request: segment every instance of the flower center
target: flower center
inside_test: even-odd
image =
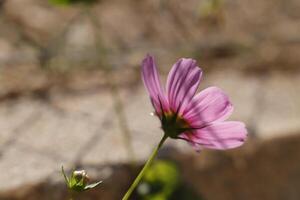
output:
[[[191,129],[191,127],[187,121],[184,118],[173,112],[164,112],[161,118],[161,122],[163,131],[170,137],[173,138],[178,138],[178,134],[179,135],[184,132]]]

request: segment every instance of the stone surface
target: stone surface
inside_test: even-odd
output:
[[[226,66],[241,68],[262,70],[266,68],[297,69],[300,62],[299,57],[299,20],[294,10],[300,5],[294,1],[289,5],[283,0],[276,0],[274,4],[269,4],[268,2],[256,1],[235,2],[231,1],[222,3],[220,7],[210,11],[206,17],[203,13],[203,1],[190,0],[184,5],[177,1],[160,3],[160,1],[149,2],[145,1],[137,3],[132,0],[118,1],[120,0],[106,1],[100,1],[88,11],[81,6],[67,7],[52,6],[48,1],[35,0],[10,0],[4,2],[2,15],[14,26],[13,33],[22,40],[22,46],[26,43],[38,48],[39,53],[35,54],[36,60],[43,59],[51,64],[63,64],[70,67],[76,64],[73,60],[88,63],[94,67],[97,54],[103,54],[103,48],[108,51],[110,64],[117,66],[128,64],[139,65],[139,60],[134,59],[137,52],[144,54],[151,52],[165,56],[161,58],[175,58],[179,55],[198,57],[208,63],[212,62],[216,67],[224,67],[224,59],[227,63]],[[98,41],[93,45],[89,45],[92,41]],[[76,48],[72,49],[75,43]],[[7,34],[5,37],[10,38]]]
[[[5,101],[0,104],[1,132],[1,159],[0,169],[8,171],[0,176],[3,184],[2,189],[14,188],[23,184],[36,182],[57,172],[62,164],[68,167],[76,165],[84,166],[95,165],[104,166],[110,164],[127,163],[129,159],[145,160],[152,148],[158,141],[162,135],[157,118],[150,115],[153,110],[145,90],[140,82],[135,87],[119,88],[120,95],[125,115],[125,120],[128,126],[135,156],[127,156],[130,151],[124,137],[124,131],[115,110],[115,97],[111,91],[106,89],[99,89],[89,92],[79,92],[85,89],[72,92],[61,90],[53,91],[48,101],[32,96],[25,97],[14,100]],[[201,89],[214,85],[220,86],[230,96],[235,107],[235,111],[231,119],[245,121],[249,129],[249,134],[265,140],[278,136],[288,135],[299,130],[300,113],[297,95],[299,90],[299,74],[273,73],[263,77],[252,76],[235,70],[209,72],[204,75]],[[167,141],[167,146],[172,146],[185,153],[192,152],[192,148],[183,141]],[[11,176],[17,177],[14,181]]]
[[[35,44],[42,46],[50,42],[50,39],[56,36],[56,34],[60,32],[68,21],[74,15],[71,9],[63,13],[56,9],[52,9],[46,6],[47,2],[43,2],[38,0],[12,0],[10,1],[5,1],[3,8],[5,15],[10,19],[21,26],[19,30],[27,39],[32,41]]]
[[[190,186],[200,195],[205,199],[227,200],[250,199],[267,199],[282,200],[286,199],[295,200],[299,199],[300,194],[298,189],[300,184],[299,179],[299,143],[300,141],[299,134],[258,142],[251,141],[238,150],[232,150],[227,152],[203,151],[200,157],[198,153],[190,154],[180,153],[173,149],[172,153],[166,154],[165,157],[176,162],[179,166],[181,171],[181,176],[185,182],[185,186]],[[47,178],[47,182],[41,182],[0,193],[1,199],[21,200],[54,199],[66,199],[67,193],[60,181],[52,181],[54,177],[58,179],[58,172]],[[77,199],[85,200],[98,198],[101,199],[111,199],[115,200],[120,199],[130,181],[134,174],[135,169],[122,165],[110,166],[112,174],[108,178],[104,179],[104,183],[99,189],[77,196]],[[100,174],[105,172],[105,169],[100,167],[87,167],[87,170],[97,174],[101,178]],[[39,164],[35,163],[35,167],[39,168]]]

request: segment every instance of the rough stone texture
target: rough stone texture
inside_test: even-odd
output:
[[[138,2],[131,0],[100,1],[88,11],[79,6],[73,7],[56,7],[43,0],[8,0],[3,4],[3,16],[14,28],[10,31],[0,31],[0,32],[17,32],[17,38],[22,39],[22,46],[26,43],[38,48],[39,53],[35,54],[37,60],[48,62],[53,65],[64,63],[63,67],[71,67],[75,65],[74,60],[87,63],[91,66],[96,64],[92,61],[97,61],[97,54],[103,54],[103,48],[109,52],[109,63],[117,67],[124,66],[124,63],[137,65],[140,61],[135,57],[151,52],[173,58],[184,55],[193,55],[202,59],[207,63],[212,62],[215,66],[224,67],[224,59],[226,59],[226,66],[264,70],[266,68],[297,69],[300,63],[299,48],[299,18],[294,9],[300,6],[298,2],[288,3],[284,0],[277,0],[271,4],[264,1],[246,1],[240,2],[232,1],[226,1],[218,8],[206,13],[203,1],[188,0],[184,5],[179,1],[166,2],[158,1],[146,1]],[[5,34],[5,38],[9,38],[11,34]]]
[[[203,151],[200,157],[197,153],[192,154],[180,153],[174,149],[165,155],[166,158],[176,161],[182,171],[181,175],[186,184],[191,186],[205,199],[227,200],[250,199],[295,200],[299,199],[299,161],[299,132],[289,137],[284,137],[258,142],[248,141],[247,145],[238,150],[233,150],[226,152]],[[120,199],[122,194],[134,176],[132,169],[135,173],[138,170],[122,165],[118,165],[118,167],[110,166],[109,178],[104,179],[104,184],[98,189],[82,194],[76,198],[86,200],[91,199],[111,199],[115,200]],[[22,187],[15,190],[10,190],[1,193],[1,199],[19,200],[56,199],[66,199],[67,194],[61,182],[53,181],[54,178],[58,179],[58,172],[45,179],[49,182],[42,182]],[[105,174],[105,168],[93,167],[86,167],[89,171],[99,175],[97,178],[102,178],[100,174]]]
[[[60,10],[51,9],[42,3],[48,3],[44,1],[30,0],[12,0],[10,1],[5,1],[3,7],[4,12],[6,17],[18,24],[20,27],[19,31],[23,33],[25,37],[35,43],[42,46],[46,43],[50,41],[49,39],[56,36],[57,33],[61,31],[61,30],[68,21],[74,15],[71,9],[66,12],[60,12]]]
[[[69,92],[52,92],[48,101],[35,97],[25,97],[15,100],[5,101],[0,104],[1,130],[1,161],[0,168],[7,171],[0,176],[2,183],[2,190],[19,186],[26,183],[33,183],[55,174],[62,164],[68,167],[75,165],[85,166],[94,165],[104,166],[108,164],[126,163],[129,158],[123,134],[115,112],[113,96],[109,89],[101,89],[91,92],[83,93],[79,91]],[[290,75],[275,73],[261,79],[257,77],[230,70],[225,70],[221,72],[216,72],[205,74],[201,89],[211,85],[221,86],[230,96],[236,108],[232,119],[243,120],[249,127],[250,138],[254,132],[257,137],[267,139],[299,130],[299,124],[300,116],[298,100],[295,96],[299,88],[299,74]],[[135,159],[144,160],[150,152],[153,145],[157,143],[162,133],[157,119],[150,115],[152,108],[145,90],[140,81],[139,86],[120,89],[121,100],[124,105],[126,119],[131,133]],[[169,141],[168,145],[177,147],[184,152],[192,152],[191,148],[182,141]]]

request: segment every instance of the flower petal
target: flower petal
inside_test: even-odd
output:
[[[195,147],[214,149],[220,149],[218,150],[235,148],[241,146],[244,142],[247,136],[247,131],[245,127],[244,123],[236,121],[230,121],[226,122],[220,122],[211,124],[203,128],[187,133],[180,135],[180,138],[189,141]]]
[[[147,88],[149,94],[153,105],[157,114],[161,113],[161,108],[162,106],[164,110],[168,108],[168,104],[162,87],[160,82],[159,75],[157,71],[155,61],[153,57],[154,56],[147,55],[145,59],[142,62],[142,79],[146,88]]]
[[[174,112],[178,111],[180,115],[183,113],[184,109],[192,99],[199,85],[202,74],[202,70],[197,66],[196,61],[192,59],[182,58],[177,61],[173,66],[170,72],[167,79],[167,90],[168,100],[171,108]]]
[[[228,96],[220,89],[216,87],[209,87],[198,94],[192,99],[190,103],[187,107],[183,115],[184,118],[189,122],[191,126],[199,128],[213,122],[223,121],[231,115],[233,111],[233,107],[229,100]]]

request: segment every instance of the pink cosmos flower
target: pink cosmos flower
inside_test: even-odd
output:
[[[142,77],[144,84],[147,89],[156,114],[159,118],[161,122],[161,127],[167,136],[176,139],[182,139],[187,141],[193,145],[198,151],[203,148],[218,149],[226,149],[238,147],[244,143],[247,133],[244,123],[236,121],[224,121],[233,113],[233,107],[229,100],[228,96],[220,89],[216,87],[210,87],[196,94],[202,75],[202,70],[197,65],[195,60],[188,58],[181,58],[174,64],[168,75],[167,80],[166,88],[162,87],[160,81],[154,58],[148,54],[142,63]]]

